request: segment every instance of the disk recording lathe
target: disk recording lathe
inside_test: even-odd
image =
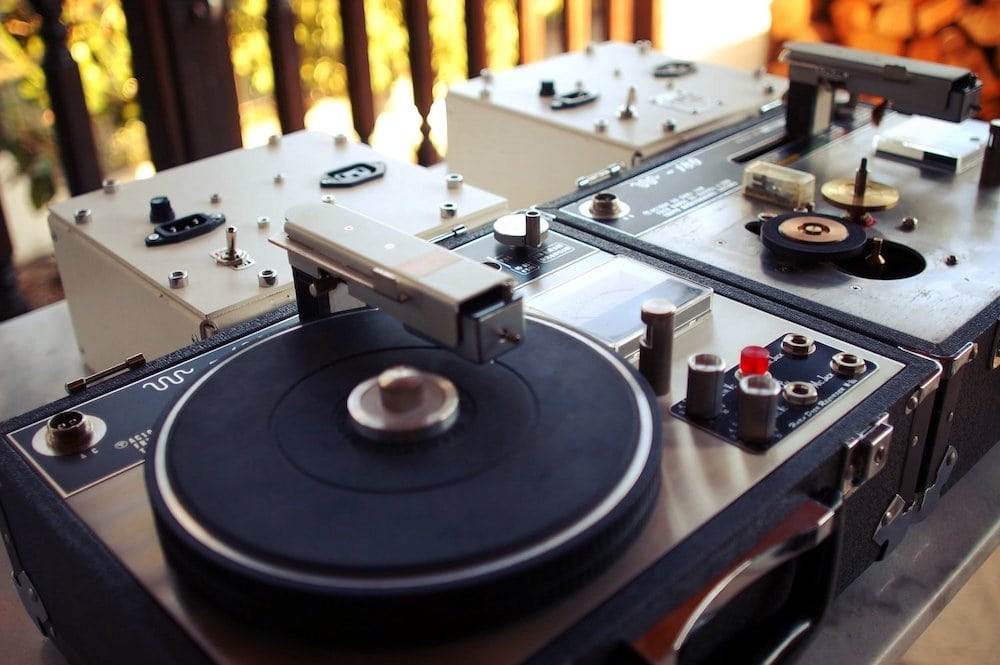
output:
[[[292,206],[274,242],[288,250],[299,316],[278,311],[3,425],[0,495],[5,539],[29,613],[69,658],[83,662],[285,663],[352,662],[700,662],[792,657],[813,632],[833,594],[877,558],[884,548],[873,540],[885,503],[897,493],[913,440],[924,438],[938,364],[548,220],[533,210],[502,215],[487,233],[447,251],[337,204]],[[374,307],[336,311],[345,293]]]

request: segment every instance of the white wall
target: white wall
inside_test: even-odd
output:
[[[712,62],[749,70],[766,65],[769,42],[770,16],[770,0],[663,0],[658,46],[661,50],[674,57],[691,60]]]

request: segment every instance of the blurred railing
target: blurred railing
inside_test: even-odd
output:
[[[223,4],[218,0],[120,0],[127,20],[135,77],[141,82],[139,93],[153,164],[160,170],[241,146],[239,112]],[[30,0],[44,21],[42,31],[46,45],[45,69],[69,192],[76,194],[100,187],[102,173],[79,78],[66,45],[66,30],[59,22],[61,0]],[[266,17],[275,85],[274,97],[283,133],[304,128],[305,107],[299,53],[293,34],[297,20],[287,0],[268,0]],[[563,12],[563,48],[577,50],[592,40],[592,18],[596,9],[603,18],[604,37],[630,41],[651,38],[653,0],[596,0],[565,0]],[[343,29],[344,57],[354,128],[363,142],[368,140],[376,123],[368,55],[365,3],[360,0],[341,0],[339,10]],[[435,76],[432,65],[428,0],[403,0],[409,39],[409,61],[415,105],[422,119],[422,140],[417,153],[419,162],[428,166],[439,159],[429,138],[429,115]],[[544,56],[545,18],[536,7],[538,2],[523,0],[517,3],[521,62],[534,61]],[[470,77],[485,67],[487,34],[485,0],[465,0],[466,49]]]
[[[240,115],[223,0],[120,0],[127,22],[134,75],[141,82],[138,93],[152,162],[158,171],[241,146]],[[42,64],[55,121],[55,135],[67,188],[72,196],[99,188],[105,176],[84,97],[79,70],[70,53],[66,27],[61,22],[63,0],[28,0],[42,20],[39,32],[46,46]],[[629,41],[652,38],[654,0],[564,0],[561,25],[563,50],[580,50],[593,38]],[[267,0],[266,20],[274,82],[274,99],[282,133],[304,128],[306,107],[300,72],[301,56],[293,34],[298,21],[287,0]],[[339,9],[343,33],[343,59],[354,128],[361,140],[368,142],[376,121],[364,0],[340,0]],[[427,166],[441,159],[430,141],[430,115],[435,77],[431,54],[429,0],[402,0],[409,39],[409,68],[413,86],[413,100],[421,118],[421,141],[416,154],[418,162]],[[520,62],[530,62],[544,57],[550,26],[539,1],[520,0],[516,3]],[[487,0],[464,1],[468,76],[475,76],[487,65]],[[10,268],[11,256],[9,233],[0,217],[0,273]],[[595,14],[600,19],[601,35],[593,35]]]

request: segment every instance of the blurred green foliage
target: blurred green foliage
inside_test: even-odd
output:
[[[105,170],[111,172],[131,167],[148,158],[145,130],[137,97],[138,85],[132,74],[130,45],[127,38],[124,14],[117,0],[71,0],[64,3],[63,16],[70,52],[79,69],[87,106],[101,154],[99,158]],[[31,179],[32,204],[43,207],[55,194],[58,177],[58,159],[53,136],[53,119],[41,64],[45,49],[39,31],[42,21],[26,0],[0,0],[0,20],[6,29],[0,37],[0,98],[3,108],[3,119],[0,125],[0,148],[13,154],[21,172]]]

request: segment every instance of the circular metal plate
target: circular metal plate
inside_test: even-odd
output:
[[[893,207],[899,202],[899,192],[891,186],[872,181],[867,182],[863,195],[859,196],[855,194],[855,179],[837,179],[825,183],[821,189],[822,195],[827,202],[842,209],[853,211],[865,212],[885,210]]]
[[[839,220],[813,215],[802,215],[804,216],[787,219],[778,225],[778,232],[783,236],[790,239],[808,243],[820,243],[841,242],[848,238],[849,233],[845,224]]]

